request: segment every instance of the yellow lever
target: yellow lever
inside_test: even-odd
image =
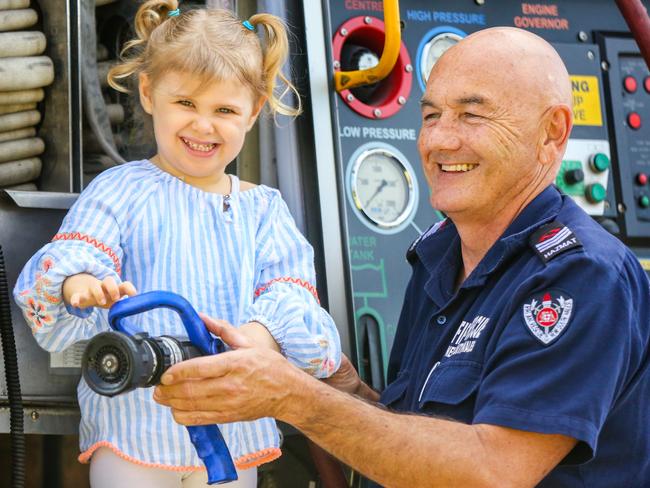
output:
[[[335,88],[337,92],[344,90],[375,83],[387,77],[392,70],[398,58],[400,50],[401,42],[400,20],[399,13],[399,0],[383,0],[385,31],[385,37],[384,48],[379,62],[375,67],[364,70],[346,71],[345,72],[339,71],[334,73]]]

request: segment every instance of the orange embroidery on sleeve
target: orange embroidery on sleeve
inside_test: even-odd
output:
[[[44,325],[50,325],[53,321],[53,317],[46,312],[46,307],[40,303],[35,301],[31,296],[27,301],[28,308],[26,312],[26,317],[31,323],[34,331],[40,328]]]
[[[279,277],[281,278],[276,278],[256,289],[254,294],[256,298],[261,295],[265,291],[275,282],[289,282],[300,286],[308,290],[314,297],[319,304],[320,303],[317,291],[315,287],[308,282],[297,278],[285,277]]]
[[[121,267],[119,259],[114,251],[109,247],[92,237],[81,233],[75,232],[73,233],[61,233],[57,234],[52,238],[52,242],[59,240],[80,240],[88,243],[99,249],[110,257],[114,264],[117,275],[121,274]]]

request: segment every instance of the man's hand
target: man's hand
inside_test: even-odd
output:
[[[107,277],[103,281],[98,279],[92,275],[84,273],[80,273],[69,277],[64,280],[62,291],[64,302],[74,307],[82,308],[95,307],[108,308],[118,301],[124,296],[135,296],[137,292],[133,284],[127,281],[123,282],[118,285],[113,277]]]
[[[158,403],[171,407],[174,418],[179,423],[187,425],[199,425],[249,420],[270,416],[278,418],[282,416],[283,408],[292,404],[291,393],[303,377],[310,378],[293,366],[277,352],[258,346],[248,337],[230,324],[201,315],[209,331],[220,337],[232,350],[220,354],[193,359],[176,364],[163,375],[161,383],[155,390],[154,398]]]
[[[323,380],[327,384],[341,391],[351,394],[359,396],[367,400],[375,402],[379,400],[379,394],[373,390],[361,380],[357,372],[347,356],[342,355],[341,365],[335,374],[328,378]]]

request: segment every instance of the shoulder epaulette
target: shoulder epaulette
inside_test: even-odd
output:
[[[406,260],[412,265],[416,256],[416,248],[419,243],[445,226],[447,219],[442,220],[437,222],[430,226],[427,230],[414,240],[412,244],[409,247],[406,253]]]
[[[573,248],[582,247],[582,244],[570,229],[559,221],[554,221],[544,225],[532,234],[529,241],[536,253],[542,260],[545,264],[559,255]]]

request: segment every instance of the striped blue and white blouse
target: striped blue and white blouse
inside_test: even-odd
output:
[[[144,159],[109,169],[94,179],[67,214],[57,235],[25,265],[13,292],[39,344],[48,351],[59,351],[109,328],[106,309],[74,310],[63,303],[61,291],[64,278],[79,273],[89,273],[101,279],[111,275],[118,281],[131,281],[139,292],[158,290],[172,291],[186,297],[197,310],[237,325],[256,320],[266,326],[290,362],[319,379],[334,374],[340,363],[341,351],[337,329],[328,313],[320,307],[316,292],[312,248],[298,230],[278,191],[262,185],[240,192],[238,178],[231,176],[232,190],[229,196],[205,192],[187,184]],[[87,463],[95,449],[105,445],[124,458],[142,464],[177,470],[202,469],[202,464],[191,443],[185,427],[175,423],[169,409],[152,401],[153,388],[139,389],[111,398],[95,394],[82,379],[77,389],[81,412],[79,460]],[[280,456],[279,438],[274,419],[269,418],[220,426],[237,468],[243,469],[265,463]],[[187,335],[177,314],[167,309],[157,309],[128,318],[130,330],[145,330],[151,335]]]

